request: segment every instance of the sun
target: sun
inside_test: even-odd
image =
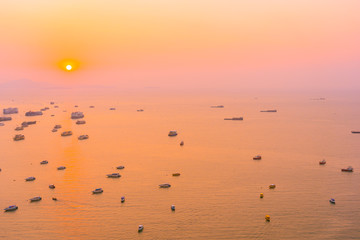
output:
[[[69,72],[72,68],[72,66],[71,65],[67,65],[66,68]]]

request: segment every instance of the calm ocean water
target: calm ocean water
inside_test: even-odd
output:
[[[16,212],[0,213],[0,239],[360,239],[359,217],[360,213],[360,134],[350,134],[351,130],[360,130],[360,98],[354,99],[346,96],[329,98],[324,101],[312,100],[307,97],[257,97],[234,96],[203,97],[199,96],[169,97],[92,97],[82,98],[63,97],[59,95],[52,98],[0,99],[0,108],[17,106],[20,113],[12,115],[13,120],[0,127],[0,189],[0,208],[15,204],[20,207]],[[84,111],[86,125],[76,125],[70,118],[71,111]],[[31,110],[38,110],[46,106],[51,107],[43,116],[25,117],[24,112]],[[32,125],[22,131],[13,130],[23,122],[37,120],[36,125]],[[12,141],[14,134],[25,134],[25,141]],[[123,176],[118,179],[108,179],[105,175],[117,172]],[[224,117],[244,117],[244,121],[223,121]],[[354,173],[341,172],[340,168],[354,166]],[[74,134],[68,137],[60,137],[61,131],[71,130]],[[93,195],[90,191],[100,187],[104,189],[103,194]],[[171,189],[161,189],[157,186],[162,183],[171,183]],[[175,137],[167,137],[169,130],[177,130],[179,134]],[[50,132],[55,124],[61,124],[63,128],[56,132]],[[41,196],[43,201],[30,203],[29,198]],[[89,134],[89,139],[80,141],[76,138],[82,134]],[[277,109],[278,113],[261,113],[266,109]],[[36,177],[35,181],[27,183],[24,179],[30,176]],[[139,224],[145,225],[142,233],[136,232]],[[262,160],[254,161],[251,157],[262,154]],[[209,107],[220,104],[225,105],[221,110]],[[317,163],[323,159],[327,159],[327,165],[321,166]],[[331,197],[337,199],[334,206],[328,202]],[[67,166],[65,171],[58,171],[57,166]],[[267,214],[271,216],[271,222],[266,222],[264,218]],[[40,165],[41,160],[49,160],[48,165]],[[268,189],[269,184],[277,184],[275,189]],[[174,213],[169,208],[173,204],[177,207]],[[60,108],[49,104],[53,99]],[[115,168],[120,165],[126,166],[122,171]],[[178,178],[171,175],[176,172],[182,173]],[[49,189],[48,184],[55,184],[56,189]],[[126,197],[125,203],[120,202],[121,195]],[[259,193],[264,193],[264,199],[259,198]],[[179,146],[181,139],[185,143],[183,147]],[[110,111],[109,107],[115,107],[116,111]],[[53,201],[51,197],[57,197],[58,201]]]

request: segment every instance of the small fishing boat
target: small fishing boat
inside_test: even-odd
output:
[[[183,146],[184,145],[184,141],[181,141],[180,144],[180,146]]]
[[[48,161],[46,160],[44,160],[39,163],[41,164],[48,164]]]
[[[56,169],[58,170],[65,170],[67,168],[65,166],[61,166]]]
[[[177,131],[170,131],[168,134],[168,136],[177,136],[178,135]]]
[[[125,197],[123,195],[121,198],[121,203],[124,203],[125,201]]]
[[[124,169],[125,167],[121,165],[122,166],[118,166],[115,168],[120,169]]]
[[[145,110],[141,109],[138,109],[137,112],[143,112]]]
[[[89,138],[89,136],[87,135],[80,135],[78,138],[78,140],[84,140]]]
[[[15,131],[19,131],[24,129],[23,126],[19,126],[15,128]]]
[[[331,198],[329,201],[330,203],[335,204],[335,199]]]
[[[39,196],[35,197],[34,197],[30,199],[30,202],[34,202],[42,200],[43,199]]]
[[[51,189],[55,189],[55,185],[54,184],[50,184],[49,187]]]
[[[254,160],[261,160],[262,159],[261,155],[256,155],[258,156],[254,156],[253,159]]]
[[[269,189],[273,189],[277,186],[274,184],[270,184],[269,187]]]
[[[138,228],[138,232],[142,232],[144,228],[144,226],[143,225],[139,225]]]
[[[54,129],[59,129],[63,126],[59,125],[56,125],[55,124]]]
[[[172,176],[180,176],[180,173],[173,173]]]
[[[95,194],[103,193],[103,189],[102,188],[98,188],[94,190],[93,189],[92,193]]]
[[[16,136],[12,139],[15,141],[24,140],[25,138],[25,136],[21,134],[16,134],[18,135],[14,135]]]
[[[84,120],[77,120],[76,123],[78,125],[84,124],[87,122]]]
[[[347,167],[349,168],[341,169],[341,171],[346,172],[353,172],[353,168],[351,166]]]
[[[110,110],[116,110],[116,108],[112,107],[111,106]]]
[[[243,117],[234,117],[230,118],[224,118],[224,120],[236,120],[234,121],[239,120],[243,120]]]
[[[351,133],[356,134],[360,134],[360,131],[351,131]]]
[[[56,128],[52,129],[52,132],[57,132],[58,130],[59,129],[54,129]]]
[[[10,211],[14,211],[18,209],[18,206],[14,205],[12,205],[4,209],[5,212]]]
[[[171,205],[171,210],[174,211],[175,211],[175,205]]]
[[[53,197],[52,200],[57,201],[57,198],[55,197]]]
[[[326,164],[326,160],[324,159],[320,161],[319,162],[320,165],[325,165]]]
[[[119,178],[122,176],[118,173],[113,173],[111,174],[107,174],[107,177],[110,178]]]
[[[162,188],[168,188],[172,186],[168,183],[163,183],[165,184],[160,184],[159,187]]]
[[[33,177],[29,177],[24,180],[28,181],[33,181],[37,178]]]
[[[61,136],[71,136],[72,135],[72,131],[63,131],[65,132],[61,133]]]

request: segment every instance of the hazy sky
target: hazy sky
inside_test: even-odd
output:
[[[194,87],[217,88],[283,89],[292,88],[334,88],[360,88],[360,0],[237,0],[126,0],[1,0],[0,8],[0,82],[23,79],[69,86],[87,84],[117,85],[123,87],[173,87],[186,88]],[[70,60],[77,61],[78,66],[73,72],[66,72],[60,66],[61,60]]]

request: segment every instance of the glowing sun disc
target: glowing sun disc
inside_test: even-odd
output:
[[[66,68],[69,72],[72,68],[72,66],[71,65],[67,65]]]

